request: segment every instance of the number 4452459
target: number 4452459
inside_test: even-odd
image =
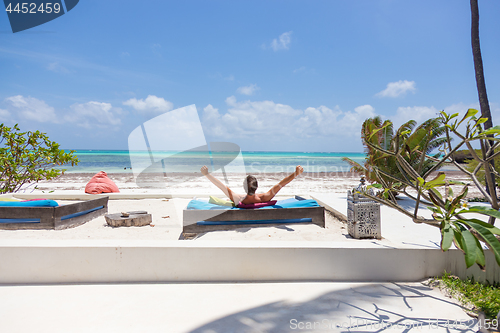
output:
[[[59,13],[61,9],[61,5],[58,3],[42,3],[37,7],[37,3],[17,3],[13,9],[10,2],[6,8],[6,11],[10,13],[14,12],[27,14],[28,13],[34,14],[41,13],[48,13],[46,14],[55,13]]]

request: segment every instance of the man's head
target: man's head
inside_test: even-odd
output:
[[[254,176],[250,175],[248,175],[245,179],[243,183],[244,188],[248,195],[254,195],[258,187],[258,183],[257,180]]]

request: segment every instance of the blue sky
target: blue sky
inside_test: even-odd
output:
[[[73,10],[57,19],[37,27],[13,35],[6,12],[0,15],[0,122],[11,125],[17,122],[23,130],[42,130],[65,148],[84,149],[127,149],[128,135],[144,122],[167,111],[195,104],[207,141],[226,141],[236,143],[244,150],[361,152],[360,125],[366,118],[379,115],[398,124],[410,119],[421,121],[433,116],[440,110],[459,112],[471,107],[478,107],[470,39],[470,9],[468,0],[398,1],[387,0],[317,1],[117,1],[81,0]],[[500,1],[480,0],[480,35],[487,88],[495,125],[500,116]]]

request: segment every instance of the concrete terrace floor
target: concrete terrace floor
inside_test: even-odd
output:
[[[478,332],[477,321],[466,314],[459,305],[436,290],[419,283],[283,283],[163,284],[121,284],[0,286],[0,332],[149,332],[361,332]]]

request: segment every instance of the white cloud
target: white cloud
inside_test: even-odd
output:
[[[10,112],[7,110],[0,109],[0,121],[7,121],[10,117]]]
[[[149,95],[145,100],[141,99],[139,100],[135,98],[130,99],[122,103],[125,105],[133,107],[136,110],[145,113],[161,113],[169,111],[173,109],[173,104],[163,98],[158,97],[153,95]]]
[[[376,116],[373,106],[367,105],[355,107],[354,112],[350,111],[344,112],[337,105],[333,110],[325,106],[321,106],[317,108],[309,107],[304,111],[304,115],[296,122],[297,132],[307,137],[321,136],[324,137],[347,137],[351,139],[359,136],[362,122],[367,118]]]
[[[428,119],[438,117],[441,110],[436,109],[434,106],[429,107],[423,106],[415,106],[411,107],[399,107],[397,110],[395,115],[389,118],[394,124],[396,129],[397,128],[409,120],[415,120],[419,124]]]
[[[217,108],[215,108],[210,104],[203,109],[203,119],[206,124],[210,124],[209,132],[216,137],[222,137],[222,138],[226,137],[227,132],[224,127],[224,125],[221,121],[221,116]]]
[[[225,99],[228,108],[226,113],[222,113],[216,108],[209,104],[203,110],[202,120],[207,134],[219,139],[229,140],[238,139],[249,139],[256,141],[271,143],[275,140],[279,145],[278,149],[283,149],[283,142],[299,142],[304,139],[312,138],[327,139],[335,138],[339,139],[358,140],[362,122],[367,118],[375,116],[374,108],[369,105],[359,106],[352,111],[344,112],[337,106],[332,109],[325,106],[309,107],[304,110],[296,109],[290,106],[269,101],[237,101],[236,97],[232,96]]]
[[[468,109],[475,109],[479,111],[476,117],[481,117],[481,111],[480,106],[478,102],[469,104],[466,104],[461,102],[445,107],[444,111],[449,114],[459,113],[460,117],[464,115]],[[498,119],[500,119],[500,105],[494,102],[490,102],[490,112],[492,117],[492,121],[494,126],[498,124]]]
[[[361,117],[363,117],[363,122],[365,118],[375,117],[376,115],[374,111],[376,110],[370,105],[361,105],[363,106],[359,106],[354,109],[356,114]]]
[[[461,102],[462,103],[458,103],[445,107],[444,110],[445,112],[451,115],[452,114],[459,113],[460,115],[464,115],[467,111],[470,108],[479,110],[480,112],[480,107],[479,103],[465,104]],[[492,109],[490,105],[491,111],[493,111],[493,107]]]
[[[282,150],[307,149],[330,151],[361,151],[363,146],[360,137],[361,125],[368,118],[372,118],[378,115],[372,105],[362,105],[348,111],[344,111],[338,106],[330,108],[323,105],[316,107],[308,107],[304,109],[297,109],[285,104],[280,104],[273,101],[238,101],[235,96],[231,96],[226,99],[226,108],[222,109],[216,108],[210,104],[205,107],[201,115],[204,130],[208,137],[215,141],[228,141],[237,143],[247,149]],[[430,106],[407,106],[400,107],[391,115],[380,116],[384,119],[389,119],[393,122],[396,129],[411,118],[419,124],[428,119],[438,117],[440,109]],[[462,116],[470,108],[478,108],[478,104],[471,104],[457,103],[444,108],[448,114],[459,112]],[[500,116],[500,108],[496,105],[491,105],[493,117]]]
[[[49,70],[57,73],[68,74],[72,72],[58,63],[60,62],[51,62],[47,67],[48,71]]]
[[[15,113],[20,114],[22,118],[39,122],[58,122],[58,118],[56,116],[54,108],[48,105],[43,101],[35,98],[29,97],[23,97],[22,95],[19,95],[6,98],[6,101],[12,105],[12,106],[17,109]]]
[[[118,116],[123,112],[120,108],[115,108],[109,103],[104,103],[92,101],[82,104],[74,104],[70,106],[71,112],[67,113],[64,118],[66,121],[75,123],[79,126],[86,128],[91,128],[98,127],[103,128],[115,126],[121,124],[121,120]]]
[[[458,118],[463,117],[469,108],[480,110],[479,103],[466,104],[461,102],[459,103],[453,104],[446,107],[438,109],[433,106],[415,106],[399,107],[396,111],[396,113],[387,118],[394,122],[395,127],[398,127],[409,120],[415,120],[419,124],[420,124],[428,119],[439,117],[439,112],[444,110],[447,114],[451,115],[457,113],[459,114]],[[495,104],[491,104],[490,106],[492,117],[500,116],[500,108]]]
[[[306,67],[304,66],[301,67],[297,69],[293,70],[293,73],[305,72],[306,71]]]
[[[256,84],[252,84],[248,86],[239,87],[237,90],[238,93],[245,95],[253,95],[255,92],[256,91],[260,89]]]
[[[214,73],[216,74],[209,74],[208,76],[213,79],[222,79],[226,81],[234,81],[235,79],[234,75],[232,74],[226,75],[228,76],[224,76],[219,72]]]
[[[246,101],[238,102],[235,96],[231,96],[226,99],[226,103],[228,107],[228,112],[224,114],[220,114],[217,110],[210,105],[205,108],[203,116],[204,123],[211,134],[227,138],[232,136],[243,137],[248,137],[257,134],[266,134],[273,135],[277,133],[285,133],[289,131],[288,127],[293,125],[294,119],[301,115],[302,112],[287,105],[280,104],[269,101],[258,101],[254,102]]]
[[[416,89],[414,81],[401,80],[397,82],[391,82],[387,84],[387,88],[384,90],[376,94],[376,96],[381,97],[389,97],[393,98],[406,95],[407,92],[411,92],[415,93]]]
[[[151,47],[153,54],[155,54],[157,56],[161,57],[162,55],[160,51],[161,51],[161,44],[157,43],[156,43],[151,46]]]
[[[282,34],[277,38],[279,39],[274,39],[271,43],[271,47],[275,52],[281,50],[288,50],[291,42],[291,37],[292,31],[290,31]]]
[[[315,69],[313,68],[308,68],[304,66],[301,67],[297,69],[293,70],[293,74],[297,74],[301,73],[306,74],[315,74]]]

